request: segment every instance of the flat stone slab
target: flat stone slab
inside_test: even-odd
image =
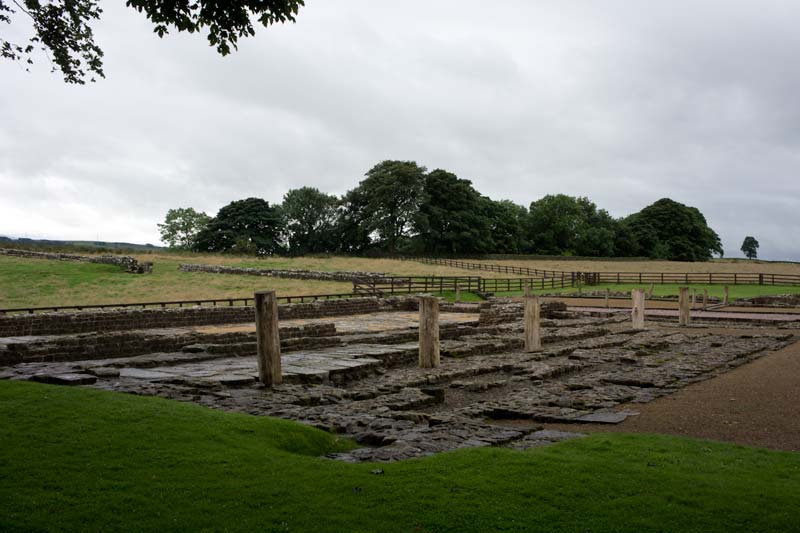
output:
[[[574,419],[576,422],[580,422],[604,424],[616,424],[620,423],[630,416],[632,414],[628,412],[594,412],[589,414],[580,416]]]
[[[98,377],[90,374],[76,373],[65,373],[63,374],[42,374],[34,375],[30,380],[42,383],[65,385],[69,385],[73,386],[78,385],[89,385],[93,384],[97,381]]]

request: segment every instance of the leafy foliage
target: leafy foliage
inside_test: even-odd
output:
[[[271,255],[283,251],[281,236],[283,229],[282,220],[279,209],[270,205],[265,200],[257,198],[249,198],[243,200],[235,201],[221,208],[219,212],[197,236],[194,247],[196,251],[209,252],[225,252],[254,255]]]
[[[603,209],[598,210],[596,205],[586,197],[575,197],[560,194],[546,196],[530,205],[527,229],[531,247],[535,253],[555,255],[608,256],[614,256],[614,239],[616,231],[616,221]]]
[[[759,247],[759,243],[754,237],[750,236],[746,236],[741,247],[741,251],[745,254],[748,259],[753,259],[757,258],[757,250]]]
[[[38,48],[52,55],[53,71],[60,70],[67,83],[84,84],[87,74],[93,82],[96,76],[104,77],[101,48],[95,44],[91,24],[100,18],[102,11],[99,0],[52,0],[45,3],[38,0],[24,0],[24,7],[16,0],[11,0],[21,12],[32,19],[34,34],[26,45],[10,42],[0,37],[0,57],[14,61],[23,60],[29,64],[33,64],[32,53]],[[206,31],[209,43],[223,56],[236,49],[239,38],[256,35],[252,17],[265,28],[275,23],[294,22],[300,6],[304,6],[304,0],[237,0],[233,1],[205,0],[127,0],[126,5],[145,15],[154,25],[154,30],[161,38],[172,29],[192,33]],[[8,0],[0,0],[0,22],[10,24],[16,12]]]
[[[627,218],[623,222],[634,236],[637,246],[636,254],[654,258],[681,261],[704,261],[710,259],[714,253],[722,255],[723,251],[719,237],[707,224],[706,219],[697,208],[687,206],[667,198],[663,198]]]
[[[337,220],[337,197],[320,192],[317,188],[303,187],[291,190],[284,196],[282,207],[286,237],[289,247],[289,252],[293,255],[303,255],[311,253],[323,253],[335,248],[334,235],[334,226]]]
[[[413,161],[386,160],[375,165],[358,185],[339,199],[309,186],[291,190],[284,197],[283,205],[270,207],[265,201],[253,198],[227,205],[198,237],[195,248],[200,251],[227,251],[256,254],[286,253],[293,255],[328,253],[360,254],[369,253],[405,253],[462,256],[466,255],[531,253],[545,255],[574,255],[592,257],[643,257],[687,261],[703,261],[723,252],[719,237],[708,225],[699,210],[668,199],[662,199],[625,219],[616,219],[587,198],[561,194],[549,195],[531,203],[529,210],[508,200],[496,201],[481,195],[469,182],[442,168],[430,172]]]
[[[159,231],[161,235],[161,241],[167,244],[170,248],[188,250],[193,248],[197,236],[201,230],[205,228],[208,223],[211,219],[206,213],[196,211],[190,207],[184,208],[169,209],[167,213],[163,224],[158,224]]]
[[[415,221],[423,201],[423,192],[426,169],[410,161],[383,161],[368,171],[365,178],[359,185],[360,192],[364,205],[364,221],[370,233],[375,232],[381,245],[391,253],[396,252],[399,245],[411,236],[415,227]]]

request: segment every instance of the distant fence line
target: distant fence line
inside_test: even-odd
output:
[[[526,274],[532,278],[555,279],[563,280],[560,286],[574,286],[579,283],[589,285],[604,284],[628,284],[643,283],[666,284],[719,284],[742,285],[800,285],[800,275],[790,274],[755,273],[723,273],[719,272],[705,273],[616,272],[572,272],[534,269],[526,267],[469,262],[461,260],[419,257],[401,257],[400,259],[465,269],[518,274]]]

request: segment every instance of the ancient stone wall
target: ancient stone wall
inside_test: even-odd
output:
[[[524,308],[522,303],[515,302],[513,303],[497,303],[493,305],[482,306],[480,310],[479,323],[482,326],[486,326],[496,324],[521,320],[524,315]],[[567,311],[567,307],[565,303],[561,302],[545,302],[541,304],[541,318],[565,318]]]
[[[0,316],[0,337],[32,335],[50,335],[87,332],[177,327],[254,322],[254,308],[250,306],[231,306],[209,307],[194,306],[179,308],[153,309],[121,309],[90,311],[25,314]],[[310,318],[373,313],[383,310],[398,310],[404,305],[399,297],[391,302],[374,298],[348,298],[350,299],[322,300],[314,302],[279,305],[280,319]]]
[[[83,262],[114,265],[124,269],[126,272],[139,274],[151,272],[153,263],[149,262],[140,262],[136,259],[130,256],[101,255],[97,256],[84,256],[72,254],[39,252],[23,250],[0,248],[0,255],[37,259]]]
[[[220,274],[247,275],[282,278],[324,281],[335,281],[350,282],[360,280],[382,278],[386,274],[371,272],[341,271],[331,271],[333,272],[290,269],[264,269],[230,266],[195,264],[181,264],[178,269],[183,272],[202,272]]]
[[[53,362],[86,359],[106,359],[128,357],[152,353],[156,359],[159,352],[200,351],[210,351],[218,354],[222,350],[232,355],[253,354],[256,348],[254,331],[243,331],[210,333],[187,330],[160,331],[148,330],[106,332],[89,335],[76,334],[27,339],[0,343],[0,367],[25,362]],[[301,326],[280,326],[281,345],[285,352],[318,346],[327,337],[336,336],[336,328],[334,323],[314,323]]]

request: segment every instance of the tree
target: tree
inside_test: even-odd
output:
[[[198,212],[190,207],[184,208],[169,209],[167,213],[163,224],[158,224],[159,231],[161,235],[161,241],[167,244],[171,248],[189,250],[194,246],[195,240],[198,234],[208,223],[212,219],[205,212]]]
[[[423,189],[426,169],[410,161],[383,161],[368,171],[364,180],[357,186],[364,205],[365,216],[364,221],[370,234],[376,232],[378,239],[378,244],[389,252],[394,253],[402,242],[412,236],[414,227],[414,219],[419,216],[420,207],[423,202]]]
[[[419,216],[414,219],[414,228],[422,250],[429,253],[454,255],[491,252],[493,247],[490,221],[484,208],[483,198],[473,187],[469,180],[459,179],[456,175],[438,168],[425,176],[422,195],[423,200],[419,208]]]
[[[654,258],[681,261],[704,261],[710,259],[714,253],[721,255],[723,251],[718,234],[708,226],[705,218],[698,209],[664,198],[626,218],[623,223],[634,235],[638,245],[637,255]]]
[[[757,250],[759,247],[759,243],[754,237],[750,236],[746,236],[741,247],[741,251],[745,254],[747,258],[752,260],[757,258]]]
[[[256,198],[249,198],[242,200],[234,201],[220,209],[218,213],[196,237],[194,250],[205,252],[227,252],[254,255],[271,255],[282,251],[281,238],[283,230],[280,210],[262,199]]]
[[[527,228],[528,238],[534,253],[556,255],[613,256],[617,222],[603,209],[598,210],[596,205],[587,198],[560,194],[546,196],[530,205]]]
[[[332,230],[336,246],[333,251],[350,254],[363,253],[371,246],[370,230],[367,221],[368,217],[367,204],[363,192],[359,187],[346,193],[337,204],[336,222]]]
[[[310,253],[323,253],[335,251],[337,246],[333,234],[333,230],[336,222],[338,201],[335,196],[325,194],[313,187],[303,187],[288,191],[284,197],[281,208],[289,251],[293,255],[302,255]]]
[[[520,254],[527,246],[525,238],[525,225],[528,215],[527,209],[508,200],[495,201],[483,196],[483,209],[489,220],[492,245],[492,252],[500,254]]]
[[[91,24],[101,17],[100,0],[52,0],[48,2],[37,0],[0,0],[0,23],[10,24],[18,11],[32,20],[34,34],[26,44],[14,43],[0,37],[0,57],[15,61],[23,60],[30,65],[33,61],[32,54],[37,48],[51,55],[54,70],[60,70],[67,83],[84,84],[88,72],[94,82],[94,76],[104,77],[101,48],[95,44]],[[172,29],[192,33],[206,31],[209,44],[224,56],[237,48],[238,39],[256,34],[251,16],[264,27],[277,23],[294,22],[300,6],[304,6],[304,0],[234,0],[223,2],[216,0],[127,0],[126,5],[145,15],[154,25],[154,30],[161,38]]]

